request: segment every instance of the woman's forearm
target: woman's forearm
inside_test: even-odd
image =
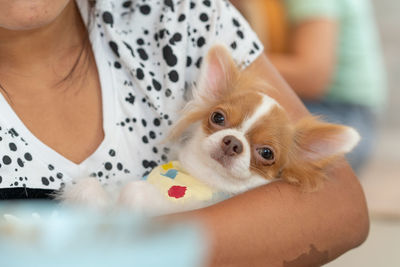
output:
[[[357,246],[366,239],[369,227],[367,210],[363,193],[359,183],[345,162],[341,162],[331,174],[330,179],[321,190],[311,193],[301,192],[298,187],[280,182],[272,183],[228,200],[214,206],[180,215],[189,218],[193,218],[203,222],[212,237],[211,266],[219,267],[230,266],[319,266],[332,260],[348,250]]]

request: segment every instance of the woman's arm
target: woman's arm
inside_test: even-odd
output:
[[[338,26],[336,21],[332,19],[316,19],[300,23],[293,28],[290,37],[290,53],[286,54],[274,54],[268,55],[271,61],[282,75],[288,82],[296,93],[303,99],[314,100],[321,98],[329,87],[334,71],[336,53],[338,42]]]
[[[303,193],[295,186],[282,182],[275,182],[248,192],[208,208],[176,215],[179,218],[197,219],[204,222],[211,235],[213,241],[211,251],[211,266],[221,267],[229,266],[319,266],[334,259],[346,251],[359,245],[366,239],[369,227],[368,215],[364,195],[359,183],[348,165],[344,161],[337,164],[330,174],[330,178],[322,189],[313,193]],[[268,61],[265,56],[261,56],[257,61],[250,66],[266,78],[277,90],[270,90],[270,95],[278,100],[288,111],[293,120],[297,120],[308,113],[297,97],[287,85]]]

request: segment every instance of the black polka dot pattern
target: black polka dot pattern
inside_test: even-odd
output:
[[[117,1],[105,0],[95,2],[92,17],[91,37],[99,40],[94,51],[97,60],[102,86],[106,93],[103,97],[105,123],[103,127],[107,138],[89,158],[80,164],[74,164],[56,153],[39,147],[45,145],[35,143],[29,133],[16,128],[12,121],[8,121],[5,116],[0,117],[0,188],[17,187],[52,189],[58,189],[74,179],[90,176],[95,177],[103,184],[114,183],[118,181],[140,179],[158,165],[176,159],[176,151],[163,142],[174,123],[179,117],[179,112],[190,97],[192,85],[199,77],[204,56],[214,43],[223,43],[231,51],[236,62],[242,67],[249,65],[262,51],[262,46],[240,14],[225,0],[159,0]],[[83,9],[88,1],[77,1],[78,7]],[[103,79],[110,81],[104,84]],[[103,71],[99,66],[105,66]]]
[[[41,160],[37,162],[36,161],[35,153],[30,145],[19,133],[19,131],[14,128],[8,128],[4,125],[0,127],[0,188],[28,188],[43,188],[56,189],[60,188],[62,181],[58,181],[51,175],[55,174],[56,168],[53,164],[45,163]],[[63,175],[61,171],[58,171],[58,177],[62,178]]]

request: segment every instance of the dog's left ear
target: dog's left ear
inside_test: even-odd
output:
[[[317,161],[326,159],[340,155],[343,155],[351,151],[358,143],[360,139],[360,136],[358,132],[352,128],[347,126],[323,122],[314,117],[309,117],[302,120],[300,120],[296,126],[295,141],[297,145],[300,149],[302,158],[313,161]]]
[[[348,126],[327,123],[323,122],[312,116],[309,116],[299,121],[295,127],[294,142],[293,149],[290,156],[291,157],[289,165],[287,169],[283,171],[283,176],[290,182],[295,183],[310,189],[317,189],[325,177],[325,169],[331,162],[349,152],[357,145],[360,139],[359,132]]]
[[[211,47],[203,63],[199,80],[194,93],[195,100],[199,100],[207,102],[211,100],[217,101],[227,94],[232,89],[232,85],[239,75],[239,70],[228,49],[223,44],[218,44]]]

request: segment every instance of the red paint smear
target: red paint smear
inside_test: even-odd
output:
[[[179,186],[173,186],[168,190],[168,194],[171,198],[172,197],[179,199],[177,198],[182,198],[184,196],[187,189],[187,187]]]

